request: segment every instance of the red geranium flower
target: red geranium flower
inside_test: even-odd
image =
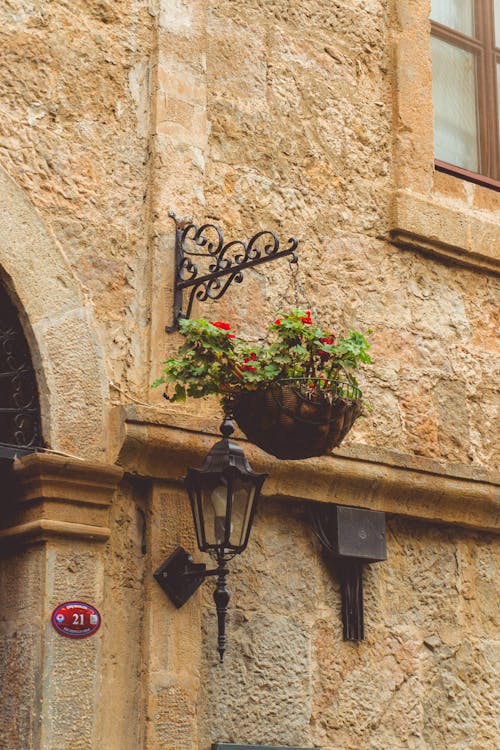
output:
[[[324,337],[320,338],[321,343],[332,345],[335,343],[335,338],[332,334],[332,336]],[[319,350],[319,355],[324,358],[328,357],[331,355],[329,353],[323,350]]]
[[[245,363],[242,367],[243,370],[248,371],[255,372],[256,368],[252,366],[247,364],[249,362],[253,361],[253,362],[257,361],[257,356],[255,353],[251,353],[249,356],[244,359],[244,363]]]
[[[281,319],[279,318],[277,318],[274,323],[274,325],[280,325],[281,323]]]
[[[306,311],[306,316],[301,317],[300,319],[302,323],[307,324],[312,324],[311,314],[309,310]]]
[[[231,329],[231,325],[229,323],[218,321],[214,321],[216,322],[211,322],[211,325],[222,330],[228,331]],[[235,334],[231,334],[229,333],[225,335],[227,336],[227,338],[231,339],[235,339]]]

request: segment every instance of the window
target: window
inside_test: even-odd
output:
[[[431,40],[432,60],[435,147],[436,169],[460,175],[477,182],[495,185],[500,181],[500,146],[499,142],[500,98],[500,0],[432,0],[431,7],[432,36]]]

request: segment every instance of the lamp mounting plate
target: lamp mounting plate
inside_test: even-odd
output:
[[[182,547],[178,547],[164,562],[156,571],[154,574],[156,580],[177,608],[182,607],[196,591],[205,579],[206,564],[202,563],[194,563],[191,555],[187,552]]]

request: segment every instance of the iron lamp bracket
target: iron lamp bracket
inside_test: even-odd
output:
[[[194,301],[219,300],[233,283],[243,282],[243,272],[248,269],[288,255],[292,264],[298,263],[298,257],[295,251],[298,246],[298,240],[292,237],[288,240],[285,248],[281,247],[277,235],[269,230],[258,231],[248,242],[240,240],[225,241],[221,228],[208,222],[197,227],[191,220],[177,217],[172,211],[168,213],[175,223],[175,251],[173,297],[173,324],[165,328],[168,333],[178,329],[180,320],[190,318]],[[184,311],[183,291],[190,289],[186,310]],[[204,264],[204,270],[198,267],[200,262]]]
[[[218,568],[207,570],[205,563],[194,563],[190,554],[185,551],[182,547],[178,547],[154,573],[154,577],[164,591],[177,608],[182,607],[196,591],[208,576],[217,576],[217,584],[213,596],[216,607],[218,624],[218,650],[221,662],[223,662],[227,641],[225,631],[226,616],[230,597],[230,593],[226,585],[228,570],[226,560],[222,559],[218,560]]]
[[[190,554],[185,551],[182,547],[178,547],[163,563],[154,573],[154,577],[166,594],[177,608],[182,607],[191,597],[203,582],[207,573],[205,563],[194,563]]]

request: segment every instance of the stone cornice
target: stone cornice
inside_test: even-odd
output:
[[[8,489],[2,503],[0,521],[0,540],[4,542],[42,541],[52,537],[83,538],[93,541],[105,541],[109,536],[109,508],[114,493],[123,475],[123,470],[117,467],[89,461],[83,461],[47,454],[31,454],[16,460],[5,478]]]
[[[88,539],[94,541],[106,541],[110,535],[110,528],[103,526],[97,526],[46,519],[39,520],[17,525],[0,530],[0,541],[5,543],[12,540],[17,542],[24,541],[46,541],[53,537],[58,537]]]
[[[437,461],[364,446],[338,449],[330,456],[298,462],[277,460],[245,441],[245,451],[255,471],[270,473],[264,487],[264,497],[323,502],[359,506],[394,514],[489,531],[498,531],[500,527],[500,479],[498,474],[477,466],[447,465]],[[124,407],[123,444],[117,461],[128,472],[168,481],[180,481],[189,465],[198,465],[211,447],[217,435],[214,419],[208,420],[210,432],[202,431],[199,418],[167,411],[158,420],[158,410]]]

